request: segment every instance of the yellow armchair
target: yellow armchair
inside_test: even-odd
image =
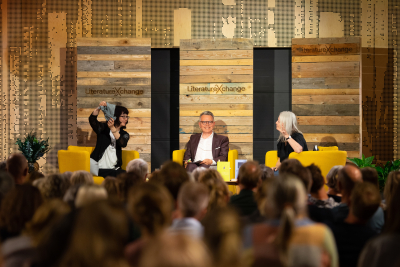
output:
[[[90,155],[94,148],[95,147],[89,147],[69,146],[67,150],[58,150],[58,158],[59,170],[61,174],[67,171],[72,172],[82,170],[90,172]],[[139,152],[137,151],[126,150],[122,150],[122,163],[123,161],[122,169],[126,169],[127,163],[132,160],[140,157]],[[104,178],[99,176],[93,176],[95,184],[101,184]]]
[[[277,150],[267,151],[265,158],[265,166],[270,167],[270,168],[275,167],[278,160]]]
[[[235,160],[238,159],[238,152],[235,148],[235,150],[229,150],[228,155],[228,162],[230,162],[230,177],[231,179],[235,179]],[[174,150],[172,155],[172,159],[173,161],[179,163],[182,167],[183,165],[183,160],[186,149],[183,149],[179,150]]]

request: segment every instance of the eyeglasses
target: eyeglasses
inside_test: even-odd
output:
[[[119,116],[125,119],[129,119],[131,117],[127,116]]]
[[[214,121],[200,121],[203,125],[210,124],[214,123],[212,122]]]

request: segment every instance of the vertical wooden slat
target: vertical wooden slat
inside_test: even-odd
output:
[[[2,11],[2,89],[1,93],[2,98],[1,113],[1,146],[0,150],[2,159],[6,159],[10,152],[8,141],[9,133],[9,112],[10,114],[9,105],[9,100],[8,77],[8,28],[7,17],[8,19],[7,10],[7,0],[3,0],[1,5]]]
[[[142,0],[136,0],[136,38],[142,38]]]

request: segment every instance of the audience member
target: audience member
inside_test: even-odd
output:
[[[46,177],[45,176],[44,174],[38,171],[32,171],[28,176],[28,182],[31,183],[36,180],[42,178]]]
[[[0,171],[7,171],[6,161],[1,161],[0,164]]]
[[[201,239],[203,236],[203,227],[200,222],[207,213],[207,208],[209,199],[209,195],[208,190],[206,186],[200,183],[192,182],[186,182],[181,188],[178,194],[178,201],[177,207],[182,217],[180,218],[174,219],[172,225],[169,229],[169,233],[180,233],[185,234],[194,238]]]
[[[72,174],[74,173],[67,171],[63,173],[62,174],[62,175],[64,178],[70,182],[71,180]]]
[[[253,190],[258,184],[261,179],[261,171],[260,167],[258,163],[253,161],[248,161],[240,167],[239,172],[237,179],[238,184],[240,189],[240,194],[231,196],[230,201],[230,205],[236,208],[241,216],[248,216],[257,211],[257,203],[255,202]]]
[[[195,169],[194,168],[193,172],[190,173],[193,175],[194,181],[198,182],[199,181],[199,177],[201,176],[203,172],[207,171],[208,169],[204,167],[199,167]]]
[[[268,189],[267,198],[266,211],[267,217],[272,220],[265,223],[253,225],[246,228],[244,232],[244,245],[245,249],[251,249],[254,258],[254,262],[253,266],[338,266],[338,258],[334,239],[332,234],[328,227],[323,224],[315,223],[308,219],[306,215],[306,208],[307,204],[306,191],[304,185],[297,177],[281,174],[271,185]]]
[[[163,182],[163,184],[168,190],[171,194],[175,202],[177,200],[177,196],[180,188],[185,182],[189,181],[189,177],[184,167],[177,163],[172,161],[168,161],[170,162],[165,163],[161,169],[161,178]]]
[[[1,201],[9,191],[10,191],[15,187],[15,183],[13,178],[12,177],[8,172],[4,171],[0,171],[0,204],[1,202]]]
[[[201,174],[199,178],[199,182],[205,185],[208,189],[209,195],[208,212],[216,208],[220,207],[224,207],[228,204],[230,196],[227,184],[223,180],[222,176],[215,170],[208,169],[208,170]]]
[[[274,175],[274,171],[269,167],[264,165],[261,165],[261,180],[264,181],[268,179],[271,179],[275,177]]]
[[[337,249],[339,254],[339,267],[356,266],[360,253],[367,242],[370,239],[376,235],[374,231],[366,225],[367,221],[374,215],[380,204],[381,200],[378,188],[372,183],[367,182],[365,183],[357,183],[352,191],[350,200],[351,200],[348,215],[343,222],[328,223],[335,237]]]
[[[126,172],[134,172],[140,176],[145,181],[147,177],[148,173],[148,166],[147,162],[142,159],[138,158],[138,159],[131,160],[127,165],[126,168]]]
[[[269,178],[263,181],[262,182],[260,186],[258,186],[254,196],[258,208],[254,213],[247,217],[246,223],[258,223],[262,222],[266,220],[265,207],[267,199],[267,194],[269,186],[274,182],[275,176],[272,176],[272,178]]]
[[[94,185],[82,185],[77,192],[76,198],[75,201],[75,207],[80,208],[82,207],[101,200],[106,200],[107,198],[107,192],[105,188],[101,186],[92,184]]]
[[[375,168],[367,167],[361,169],[362,177],[363,181],[365,182],[369,182],[375,185],[379,190],[379,181],[378,174]]]
[[[309,165],[311,166],[306,167],[310,172],[311,173],[312,183],[310,190],[309,202],[313,205],[314,205],[320,208],[332,208],[338,205],[338,203],[332,198],[328,197],[328,195],[324,187],[325,181],[323,176],[319,167],[313,164]]]
[[[13,153],[8,159],[6,163],[7,172],[12,176],[15,182],[15,184],[21,184],[27,181],[28,174],[28,163],[24,155],[20,153]]]
[[[104,200],[92,203],[83,207],[79,212],[75,214],[75,220],[67,247],[61,257],[58,267],[77,266],[129,267],[123,255],[124,246],[127,240],[128,232],[127,218],[124,209],[119,205],[114,204]]]
[[[310,171],[306,168],[296,159],[286,159],[286,160],[282,162],[279,171],[279,173],[283,173],[290,174],[297,176],[303,183],[306,189],[307,193],[310,193],[310,191],[312,183],[312,179]]]
[[[120,186],[121,198],[123,202],[126,202],[128,198],[128,195],[132,188],[138,187],[140,185],[144,183],[144,181],[142,177],[138,174],[134,172],[130,172],[128,173],[122,173],[118,175],[117,180],[121,182],[119,182]]]
[[[112,198],[118,200],[123,200],[123,198],[120,191],[122,186],[121,185],[122,181],[119,179],[114,178],[116,177],[107,176],[102,183],[102,186],[106,189],[108,197],[108,198]]]
[[[80,184],[76,184],[78,185],[73,185],[69,187],[69,188],[64,195],[63,200],[66,203],[72,208],[75,208],[75,201],[77,194],[77,193],[79,189],[82,185]]]
[[[338,172],[344,167],[340,165],[335,165],[337,166],[332,167],[328,173],[326,177],[327,185],[329,189],[328,190],[328,196],[333,198],[336,202],[340,203],[341,201],[341,195],[340,191],[338,187]]]
[[[153,241],[146,247],[140,260],[139,267],[208,267],[212,266],[209,253],[203,243],[197,240],[194,240],[184,235],[177,235],[172,237],[165,234]]]
[[[54,174],[46,177],[44,179],[40,184],[38,187],[44,199],[44,200],[48,200],[52,199],[57,198],[62,200],[64,196],[70,185],[68,180],[65,179],[62,175],[58,174]]]
[[[360,256],[358,264],[359,267],[370,267],[393,266],[400,266],[400,253],[398,253],[398,249],[400,246],[400,215],[399,211],[400,195],[400,185],[399,181],[400,175],[400,171],[394,171],[390,173],[385,186],[385,198],[387,193],[390,197],[386,199],[387,208],[386,210],[387,214],[384,232],[383,234],[372,240],[365,246]]]
[[[37,209],[42,203],[42,198],[40,193],[38,189],[28,184],[23,185],[19,185],[14,188],[6,195],[1,204],[0,213],[0,237],[2,242],[9,238],[18,236],[24,228],[26,223],[31,220],[34,214]]]
[[[363,181],[361,172],[359,168],[355,166],[351,165],[347,165],[341,169],[338,174],[338,187],[342,195],[342,200],[340,204],[332,209],[333,222],[343,222],[348,215],[349,211],[349,207],[351,203],[350,197],[353,189],[356,183],[360,183]],[[370,228],[377,233],[380,233],[384,225],[384,212],[380,206],[372,217],[367,223]]]
[[[163,184],[161,173],[161,171],[160,170],[156,170],[152,172],[149,176],[148,180],[149,182]]]
[[[128,205],[128,212],[133,220],[139,227],[141,231],[141,238],[127,245],[125,249],[125,255],[128,261],[131,266],[137,266],[139,260],[143,250],[149,241],[161,235],[171,225],[171,214],[173,210],[173,201],[169,192],[164,186],[156,183],[144,183],[139,186],[131,190],[129,194]]]
[[[209,266],[222,267],[239,267],[244,266],[244,259],[242,256],[242,235],[241,237],[242,230],[240,220],[237,211],[229,207],[217,208],[207,214],[203,222],[204,228],[204,241],[211,252],[212,258],[214,264]]]
[[[72,175],[70,181],[71,185],[78,185],[76,184],[89,185],[94,183],[94,182],[92,174],[86,171],[75,171]]]

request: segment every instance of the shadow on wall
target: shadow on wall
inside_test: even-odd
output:
[[[330,136],[327,136],[322,138],[320,143],[319,146],[327,147],[332,146],[338,146],[338,144],[335,138]]]

